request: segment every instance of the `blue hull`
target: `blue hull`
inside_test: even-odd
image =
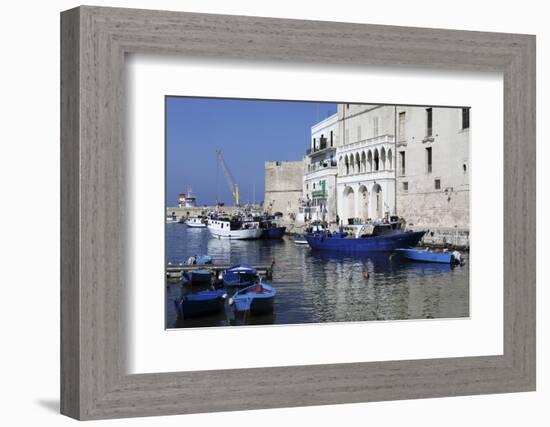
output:
[[[226,295],[224,291],[205,291],[194,294],[191,294],[174,301],[177,313],[179,317],[190,317],[214,313],[220,311],[224,308]]]
[[[391,233],[387,233],[382,235],[362,238],[347,238],[340,235],[327,236],[326,233],[314,233],[305,235],[306,240],[312,249],[318,250],[341,251],[357,253],[382,252],[392,251],[401,248],[407,248],[416,246],[425,233],[424,231],[418,232],[406,232],[396,231]]]
[[[276,293],[275,289],[271,286],[262,284],[263,288],[266,292],[260,293],[247,293],[247,289],[244,289],[236,293],[233,298],[236,311],[241,313],[246,312],[255,313],[253,314],[265,313],[273,311],[274,300]],[[258,286],[254,283],[253,287]]]
[[[272,228],[264,229],[262,233],[261,238],[266,239],[280,239],[284,236],[286,229],[286,227],[274,227]]]
[[[191,284],[210,284],[212,275],[211,273],[205,270],[195,270],[197,271],[192,271],[185,273],[183,278],[181,279],[187,279],[187,282],[191,282]],[[183,283],[186,280],[182,280]]]
[[[256,298],[251,301],[250,305],[250,309],[247,302],[242,303],[238,301],[235,302],[235,307],[238,312],[244,312],[248,311],[253,314],[268,313],[273,311],[274,303],[274,298],[273,297],[269,298],[264,298],[260,299]]]
[[[250,286],[256,282],[258,278],[256,270],[244,264],[239,264],[241,265],[236,265],[228,269],[223,272],[223,282],[226,287],[230,287],[239,288]]]
[[[438,253],[427,250],[411,249],[399,249],[395,251],[405,258],[411,260],[416,261],[436,263],[451,264],[455,262],[454,256],[450,252],[442,253]]]

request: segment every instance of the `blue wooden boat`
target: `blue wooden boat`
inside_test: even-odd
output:
[[[268,215],[260,216],[253,217],[255,221],[259,222],[259,226],[262,230],[261,239],[281,239],[285,235],[286,227],[282,226],[278,226],[276,222],[274,221],[275,217]]]
[[[181,298],[174,300],[175,307],[178,317],[182,318],[196,316],[213,313],[220,311],[224,308],[225,302],[227,295],[225,291],[221,290],[211,290],[194,293],[190,293],[182,296]]]
[[[255,283],[258,279],[258,275],[257,270],[245,264],[240,264],[232,267],[228,269],[223,272],[223,282],[225,286],[230,287],[244,287],[249,286]]]
[[[404,258],[414,261],[427,262],[433,263],[454,264],[460,264],[462,260],[460,253],[456,251],[452,251],[436,252],[432,250],[427,249],[409,248],[401,248],[396,250],[397,253]]]
[[[189,271],[183,274],[180,281],[180,285],[207,285],[211,284],[212,277],[212,273],[206,270],[197,270],[193,271]]]
[[[284,235],[287,228],[283,226],[281,227],[276,226],[272,226],[267,228],[263,228],[261,238],[266,239],[279,239],[283,238]]]
[[[246,312],[253,313],[265,313],[273,310],[274,301],[276,293],[275,289],[271,285],[263,284],[261,281],[238,291],[234,295],[230,300],[230,304],[234,305],[236,311],[242,313]]]
[[[196,259],[196,264],[203,265],[208,264],[212,264],[213,259],[212,258],[211,256],[207,255],[198,255],[194,258]]]
[[[212,257],[208,255],[195,255],[188,258],[187,263],[189,265],[193,265],[197,264],[199,265],[212,264]]]
[[[371,235],[362,235],[358,237],[349,235],[345,232],[331,233],[327,231],[323,231],[305,234],[305,238],[312,249],[319,250],[342,251],[356,253],[366,253],[373,252],[392,251],[399,248],[407,248],[416,246],[425,233],[425,231],[415,232],[406,232],[388,227],[384,226],[375,226]]]

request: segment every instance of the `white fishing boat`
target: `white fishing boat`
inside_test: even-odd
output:
[[[191,228],[206,228],[207,226],[207,219],[202,217],[193,217],[185,219],[185,223],[186,225]]]
[[[166,218],[166,223],[176,223],[178,222],[177,215],[176,217],[175,213],[170,214],[172,215],[167,215]]]
[[[208,220],[208,229],[212,236],[218,238],[239,240],[252,239],[257,239],[261,237],[263,231],[259,226],[259,222],[251,221],[246,221],[244,222],[236,218],[213,218]]]

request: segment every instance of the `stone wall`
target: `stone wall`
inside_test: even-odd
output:
[[[190,217],[195,217],[208,212],[214,211],[217,208],[213,206],[206,207],[203,206],[199,207],[166,207],[166,215],[171,216],[173,212],[179,220],[180,217],[186,217],[188,212]],[[219,211],[226,213],[229,215],[231,215],[236,212],[238,208],[231,206],[224,206],[220,208],[219,207]]]
[[[302,196],[303,174],[303,161],[265,161],[265,184],[264,207],[266,211],[273,213],[278,212],[282,212],[285,218],[297,215]]]
[[[431,136],[427,126],[427,113],[425,107],[397,107],[397,115],[403,113],[405,118],[403,127],[399,129],[396,147],[397,187],[397,213],[406,220],[407,229],[420,229],[429,230],[424,239],[425,244],[447,244],[463,247],[469,247],[470,195],[470,163],[469,159],[470,147],[469,129],[462,129],[462,108],[432,108],[432,123]],[[405,169],[402,168],[402,152],[405,157]],[[428,159],[428,150],[431,151],[431,168]]]

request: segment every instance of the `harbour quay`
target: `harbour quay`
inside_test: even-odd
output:
[[[215,206],[191,206],[185,207],[176,206],[174,207],[166,207],[166,217],[174,217],[178,220],[182,218],[192,217],[196,217],[208,212],[218,211],[222,211],[229,216],[238,214],[241,209],[240,207],[230,206],[223,206],[219,207]]]

